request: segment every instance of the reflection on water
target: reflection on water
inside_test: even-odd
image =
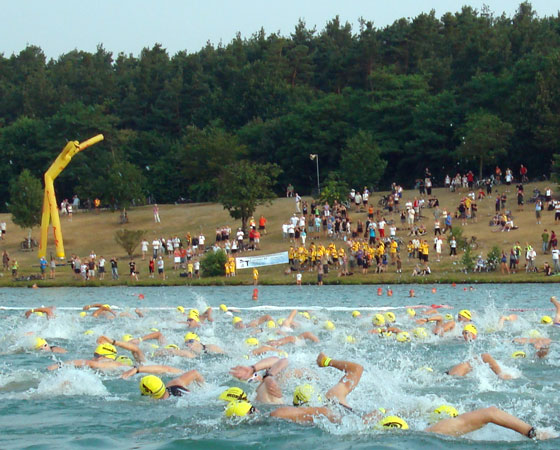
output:
[[[537,359],[533,347],[513,343],[511,339],[535,333],[557,340],[560,328],[539,324],[541,315],[554,315],[549,297],[555,293],[555,285],[482,285],[472,291],[461,286],[437,286],[434,294],[431,286],[394,286],[392,297],[377,294],[377,286],[261,287],[258,302],[251,301],[253,287],[212,287],[118,288],[0,289],[0,405],[3,421],[0,448],[16,448],[36,445],[45,447],[160,448],[182,448],[186,445],[222,448],[246,446],[273,448],[327,446],[331,448],[446,448],[451,440],[455,448],[503,447],[504,440],[516,448],[530,448],[535,444],[513,432],[492,425],[457,440],[421,432],[433,421],[432,410],[442,404],[453,405],[460,413],[493,404],[538,427],[560,430],[557,398],[559,354],[554,343],[546,360]],[[324,392],[341,377],[335,369],[318,369],[314,363],[319,350],[333,357],[360,362],[365,368],[360,384],[347,399],[355,410],[363,413],[382,407],[405,418],[413,431],[387,432],[364,426],[356,415],[348,415],[338,426],[320,419],[310,428],[269,419],[270,406],[259,406],[260,414],[248,420],[233,423],[223,416],[224,405],[216,398],[225,386],[239,386],[251,393],[256,387],[230,378],[229,367],[254,363],[259,358],[252,356],[244,340],[253,333],[261,343],[277,337],[277,328],[255,332],[233,329],[230,317],[218,309],[221,303],[238,310],[245,323],[268,312],[276,319],[286,318],[292,307],[309,312],[310,319],[298,314],[299,332],[312,331],[322,342],[285,346],[291,368],[310,369],[317,390]],[[204,309],[213,306],[215,322],[198,330],[202,342],[223,347],[228,354],[220,356],[204,355],[193,360],[176,357],[155,357],[150,343],[140,344],[153,364],[168,364],[186,370],[197,368],[208,381],[204,387],[195,388],[189,397],[157,402],[139,396],[138,377],[122,381],[117,373],[103,373],[68,367],[50,373],[44,369],[55,361],[90,357],[100,334],[119,339],[125,334],[143,336],[155,327],[164,333],[167,342],[183,346],[186,318],[175,307]],[[459,327],[443,339],[432,335],[414,337],[413,329],[418,326],[405,308],[446,304],[452,307],[441,312],[455,314],[462,308],[470,309],[479,332],[478,340],[469,344],[462,340]],[[373,314],[393,310],[399,327],[410,332],[413,341],[401,343],[369,333]],[[107,303],[132,316],[110,320],[79,316],[83,304]],[[44,354],[29,350],[35,335],[68,349],[67,355]],[[57,318],[51,321],[34,315],[24,320],[22,310],[41,305],[57,305]],[[513,380],[500,380],[478,356],[489,351]],[[474,369],[465,378],[455,378],[444,374],[451,366],[469,359]],[[284,379],[281,385],[288,402],[300,380]],[[499,317],[514,313],[520,318],[499,329]],[[512,359],[513,351],[525,350],[527,359]],[[545,448],[557,448],[557,439],[543,443]],[[145,317],[137,319],[133,309],[142,308]],[[325,321],[333,321],[335,330],[325,330]],[[410,287],[416,291],[417,298],[407,298]],[[354,310],[362,311],[358,318],[351,317]]]

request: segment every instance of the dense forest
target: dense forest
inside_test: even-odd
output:
[[[100,45],[94,54],[75,50],[48,61],[39,47],[29,46],[17,54],[0,56],[0,198],[8,201],[9,184],[25,167],[39,178],[68,140],[83,140],[102,132],[106,140],[77,156],[56,182],[59,199],[78,193],[82,198],[99,197],[105,202],[116,202],[123,192],[171,203],[182,197],[196,201],[216,199],[216,183],[226,165],[242,160],[279,164],[278,193],[290,182],[301,193],[309,193],[316,184],[316,163],[308,155],[318,154],[322,181],[334,175],[356,187],[365,182],[386,189],[393,180],[409,186],[429,167],[438,185],[444,175],[481,167],[487,173],[497,164],[517,170],[521,163],[528,166],[531,179],[550,174],[553,155],[560,152],[560,16],[539,18],[529,3],[522,3],[513,17],[496,16],[490,11],[465,7],[459,12],[437,18],[433,12],[377,29],[372,18],[360,20],[358,30],[334,17],[320,32],[300,21],[288,37],[259,31],[248,39],[236,38],[226,45],[207,45],[196,53],[179,52],[171,57],[161,45],[145,48],[138,56],[122,54],[115,56]],[[473,145],[473,134],[500,135],[499,142]]]

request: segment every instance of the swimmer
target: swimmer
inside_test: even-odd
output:
[[[34,308],[30,310],[27,310],[24,314],[26,318],[29,318],[31,314],[38,313],[42,313],[38,315],[42,315],[45,314],[47,319],[51,319],[55,317],[54,311],[55,307],[51,306],[52,307],[42,307]]]
[[[499,330],[503,329],[505,322],[512,322],[517,320],[518,318],[519,317],[515,314],[510,314],[512,315],[502,316],[500,317],[497,328]]]
[[[318,337],[312,333],[308,331],[300,334],[299,336],[287,336],[279,339],[267,341],[267,345],[274,347],[278,347],[283,346],[289,344],[295,344],[299,342],[305,341],[307,340],[316,343],[320,341]]]
[[[363,367],[359,364],[350,361],[336,360],[327,357],[324,353],[320,353],[316,361],[318,366],[322,368],[328,367],[332,367],[344,372],[344,376],[326,393],[326,399],[341,405],[346,411],[353,411],[347,401],[347,396],[353,391],[360,381],[363,371]],[[324,416],[331,422],[336,423],[340,422],[340,415],[333,411],[330,405],[326,406],[318,407],[301,406],[303,407],[287,406],[281,407],[271,412],[271,416],[300,423],[306,423],[313,422],[314,418],[318,416]]]
[[[283,398],[282,391],[278,385],[276,378],[289,364],[286,358],[279,359],[278,357],[268,357],[251,366],[237,366],[230,369],[230,374],[235,377],[243,380],[260,381],[260,383],[256,390],[257,396],[256,401],[267,404],[285,404]],[[266,371],[261,377],[257,372],[264,370]]]
[[[481,360],[488,365],[491,369],[500,379],[507,380],[511,379],[513,377],[511,375],[504,373],[499,365],[492,356],[488,353],[484,353],[481,355]],[[448,375],[461,377],[465,376],[472,371],[473,367],[469,362],[463,362],[458,364],[445,373],[449,374]]]
[[[553,324],[557,326],[560,326],[560,303],[555,296],[550,297],[551,304],[552,302],[555,307],[555,315],[553,319]]]
[[[67,353],[67,350],[61,347],[49,345],[45,339],[36,336],[34,345],[33,349],[41,351],[43,352],[62,353]]]
[[[114,345],[105,343],[97,346],[97,347],[94,351],[94,355],[92,359],[82,359],[56,363],[47,367],[48,370],[56,370],[63,367],[63,365],[70,365],[76,367],[89,367],[92,369],[104,371],[107,370],[116,370],[129,367],[129,364],[122,362],[116,360],[117,356],[117,351]]]
[[[536,350],[536,356],[539,358],[543,358],[547,356],[549,352],[552,340],[548,338],[516,338],[512,340],[515,343],[524,345],[529,344],[533,345]]]
[[[149,396],[154,399],[159,400],[164,400],[173,397],[181,397],[190,392],[188,386],[195,382],[200,385],[205,381],[202,375],[196,370],[191,370],[165,384],[160,378],[152,373],[160,374],[167,373],[167,369],[161,370],[167,366],[142,366],[131,370],[128,372],[145,373],[150,373],[151,375],[144,376],[140,381],[139,387],[142,395]]]
[[[142,351],[139,346],[130,341],[129,342],[119,341],[110,338],[102,335],[97,340],[97,344],[106,344],[110,343],[114,346],[122,348],[131,352],[133,356],[138,363],[142,363],[145,362],[145,357]]]
[[[83,308],[84,311],[87,311],[92,308],[97,308],[95,312],[93,312],[92,316],[96,318],[99,317],[103,317],[111,319],[115,318],[116,316],[115,312],[111,309],[110,305],[106,304],[102,304],[96,303],[98,304],[86,305]]]
[[[225,354],[225,351],[220,347],[216,345],[212,344],[204,344],[200,341],[200,337],[194,333],[187,333],[185,336],[185,343],[188,348],[197,355],[204,354]]]
[[[444,322],[444,317],[440,315],[434,315],[427,318],[416,319],[416,323],[423,324],[430,322],[435,322],[435,326],[432,332],[437,335],[442,336],[446,333],[451,331],[455,328],[456,324],[455,320],[451,320]],[[468,310],[460,310],[457,315],[457,322],[463,323],[467,322],[471,322],[471,312]]]

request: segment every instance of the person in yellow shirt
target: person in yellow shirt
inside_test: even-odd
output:
[[[396,261],[396,257],[398,246],[397,242],[393,239],[392,238],[390,245],[390,250],[389,250],[391,262],[392,266]]]
[[[225,268],[225,275],[226,277],[230,277],[231,276],[230,267],[230,263],[231,262],[227,261],[224,266]]]
[[[257,268],[253,268],[253,284],[254,286],[258,285],[259,276],[259,272]]]

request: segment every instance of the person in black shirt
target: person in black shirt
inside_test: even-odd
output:
[[[116,280],[119,278],[118,269],[118,264],[117,259],[118,258],[114,257],[110,260],[112,272],[112,278]]]

